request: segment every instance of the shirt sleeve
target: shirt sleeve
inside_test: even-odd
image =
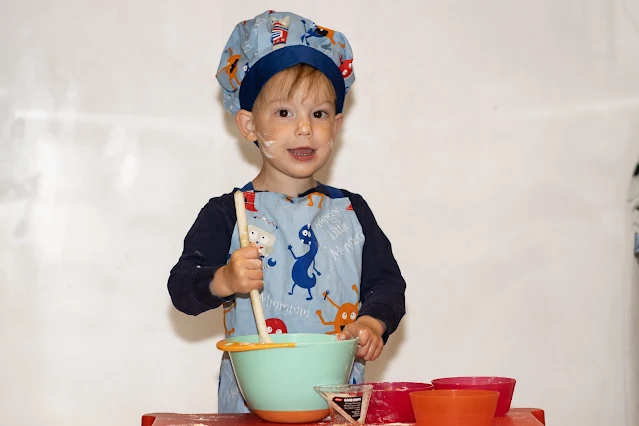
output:
[[[227,194],[211,199],[201,210],[196,220],[185,237],[183,251],[176,265],[171,269],[168,281],[168,290],[174,306],[180,311],[190,315],[197,315],[208,310],[216,308],[229,298],[220,298],[213,295],[210,291],[210,283],[219,268],[227,263],[231,240],[236,220],[232,195]]]
[[[405,314],[405,292],[406,284],[396,260],[393,255],[390,242],[377,223],[369,206],[360,195],[343,191],[349,198],[360,223],[365,237],[362,259],[361,289],[361,303],[360,316],[368,315],[385,323],[387,330],[382,336],[385,344],[389,337],[397,328],[402,318]]]

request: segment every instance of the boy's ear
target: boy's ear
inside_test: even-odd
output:
[[[343,115],[344,114],[340,113],[335,116],[334,130],[333,133],[333,139],[335,139],[342,125],[343,121]]]
[[[257,141],[257,137],[255,129],[255,125],[252,112],[242,109],[236,113],[235,119],[239,130],[243,137],[248,140],[253,142]]]

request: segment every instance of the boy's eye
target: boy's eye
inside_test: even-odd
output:
[[[328,115],[325,111],[317,111],[313,113],[314,118],[322,118]]]
[[[279,117],[285,118],[290,116],[290,112],[288,110],[282,109],[280,110],[278,110],[277,113]]]

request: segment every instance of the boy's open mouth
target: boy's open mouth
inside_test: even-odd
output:
[[[294,149],[290,149],[288,150],[294,158],[295,158],[300,161],[308,161],[312,159],[316,150],[309,148],[296,148]]]

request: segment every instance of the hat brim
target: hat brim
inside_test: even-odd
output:
[[[336,95],[336,113],[342,113],[345,96],[345,84],[340,70],[330,57],[311,47],[298,45],[276,50],[264,56],[248,70],[239,89],[240,108],[251,112],[256,99],[266,82],[276,74],[283,70],[299,64],[306,64],[315,68],[325,74],[335,89]]]

